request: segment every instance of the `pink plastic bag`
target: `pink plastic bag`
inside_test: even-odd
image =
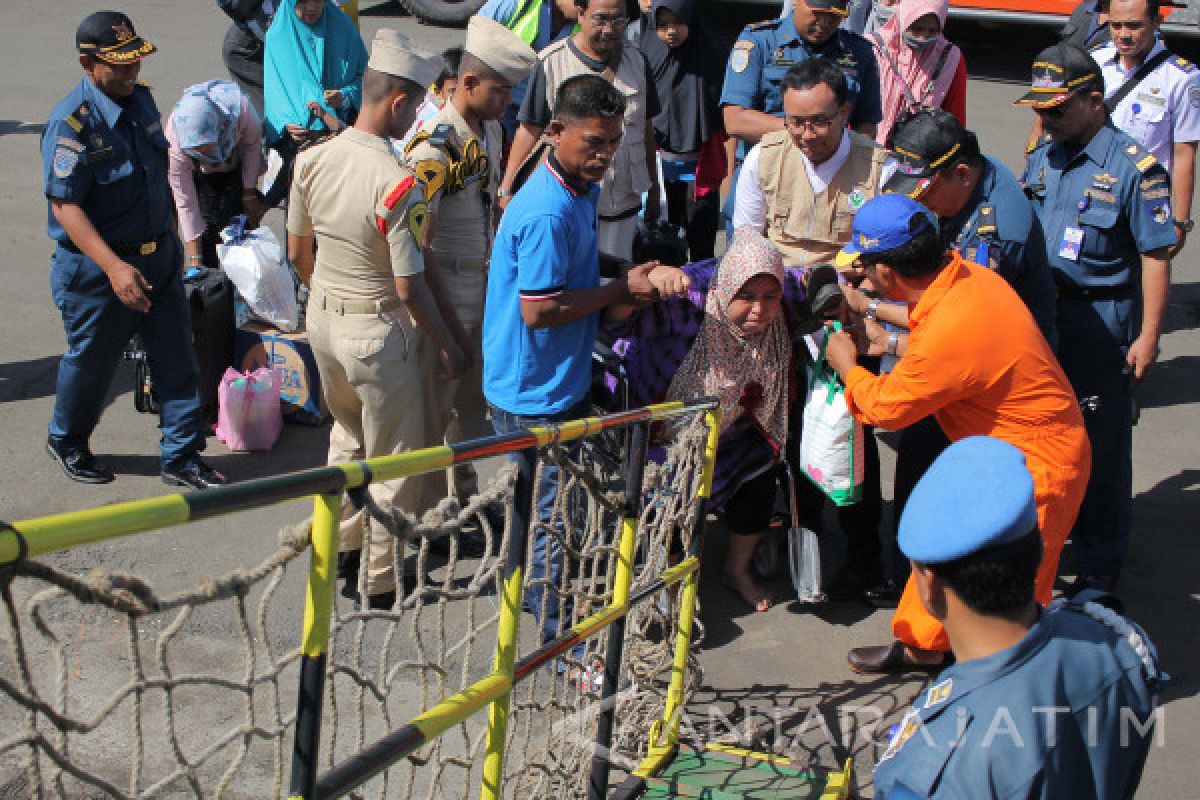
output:
[[[280,401],[281,378],[274,370],[264,367],[244,375],[231,367],[224,373],[218,389],[218,421],[216,432],[218,439],[234,451],[271,450],[281,433],[283,422]]]

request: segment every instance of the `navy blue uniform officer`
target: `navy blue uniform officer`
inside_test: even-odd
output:
[[[1041,608],[1033,598],[1033,584],[1042,552],[1032,480],[1022,452],[1007,442],[980,436],[959,440],[942,453],[915,488],[900,522],[899,545],[910,561],[923,605],[944,624],[956,661],[921,694],[894,733],[875,771],[876,797],[885,800],[921,798],[1023,799],[1080,798],[1112,799],[1133,797],[1159,720],[1157,697],[1167,678],[1159,669],[1156,651],[1142,630],[1109,607],[1114,599],[1093,591]]]
[[[1062,43],[1046,49],[1034,59],[1031,91],[1016,102],[1034,108],[1047,135],[1029,155],[1024,185],[1042,224],[1048,259],[1057,288],[1058,357],[1080,400],[1093,454],[1093,472],[1072,534],[1078,576],[1073,589],[1114,590],[1132,530],[1132,467],[1133,391],[1155,363],[1170,283],[1169,249],[1177,243],[1168,173],[1152,154],[1113,126],[1105,107],[1100,67],[1085,51]]]
[[[735,163],[739,165],[749,149],[765,135],[784,128],[782,79],[789,67],[811,58],[824,57],[836,62],[846,73],[851,95],[850,128],[874,140],[878,123],[882,118],[878,68],[871,45],[862,36],[839,27],[848,14],[848,0],[798,0],[789,16],[747,26],[734,44],[727,65],[721,98],[725,129],[730,136],[738,141]],[[725,208],[726,216],[731,219],[737,178],[735,173]]]
[[[167,483],[201,490],[227,482],[196,455],[204,446],[204,421],[197,389],[197,369],[182,278],[182,250],[175,229],[172,197],[167,179],[167,145],[159,112],[148,89],[137,82],[141,60],[156,49],[136,33],[127,15],[106,10],[88,16],[77,28],[76,41],[85,78],[52,111],[42,138],[44,186],[48,202],[48,234],[57,244],[51,267],[51,294],[62,315],[68,348],[59,365],[54,414],[49,426],[47,449],[71,479],[88,483],[107,483],[115,477],[92,454],[88,445],[117,365],[130,338],[139,332],[143,338],[160,405],[162,479]]]

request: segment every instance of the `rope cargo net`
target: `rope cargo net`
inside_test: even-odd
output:
[[[72,552],[0,566],[0,797],[245,798],[286,797],[298,686],[300,619],[279,609],[284,596],[302,608],[311,529],[308,522],[281,530],[277,549],[255,567],[200,580],[184,591],[164,593],[131,572],[83,572]],[[396,602],[390,610],[354,609],[349,599],[338,599],[332,619],[322,712],[321,769],[328,769],[493,670],[502,576],[511,529],[515,467],[504,466],[485,490],[464,504],[448,497],[421,518],[366,502],[370,528],[395,535]],[[583,797],[592,759],[607,627],[536,671],[513,687],[502,797]],[[565,627],[609,604],[617,558],[616,543],[625,488],[617,433],[539,448],[538,473],[553,464],[561,470],[551,518],[538,524],[565,554],[560,582],[545,580],[541,614],[556,603]],[[632,591],[652,584],[680,553],[691,552],[707,432],[702,416],[688,421],[654,425],[654,437],[666,456],[645,468]],[[627,618],[610,757],[614,783],[646,754],[650,726],[662,717],[679,612],[676,593],[666,590],[632,608]],[[465,798],[479,796],[487,724],[487,712],[474,715],[352,793],[352,797]],[[521,613],[518,654],[527,654],[541,645],[537,618]],[[683,700],[691,698],[700,680],[694,636]],[[505,509],[503,531],[489,524],[488,508]],[[525,575],[529,576],[535,550],[530,546]]]

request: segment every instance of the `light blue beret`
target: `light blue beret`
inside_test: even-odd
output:
[[[1009,443],[988,436],[975,436],[960,440],[943,451],[914,488],[900,520],[898,538],[900,549],[909,559],[924,564],[937,564],[954,560],[991,546],[1015,540],[1032,532],[1038,524],[1033,481],[1022,452]]]

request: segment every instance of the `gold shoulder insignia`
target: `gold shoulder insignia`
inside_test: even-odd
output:
[[[426,200],[432,200],[445,186],[448,174],[447,165],[435,159],[426,159],[415,162],[412,168],[424,187]]]
[[[1156,166],[1160,163],[1152,154],[1137,143],[1131,143],[1122,150],[1130,159],[1134,163],[1135,167],[1139,172],[1144,174]]]
[[[418,146],[430,138],[430,131],[423,129],[417,131],[411,138],[405,148],[405,155],[409,154]]]
[[[425,202],[418,202],[412,204],[408,209],[406,218],[409,230],[420,246],[425,247],[427,243],[429,216],[428,208]]]
[[[924,707],[927,710],[945,702],[950,698],[953,686],[953,679],[948,679],[932,687],[929,691]]]
[[[980,207],[979,214],[979,222],[976,229],[979,234],[995,234],[998,230],[995,217],[995,207],[991,205],[985,205]]]

